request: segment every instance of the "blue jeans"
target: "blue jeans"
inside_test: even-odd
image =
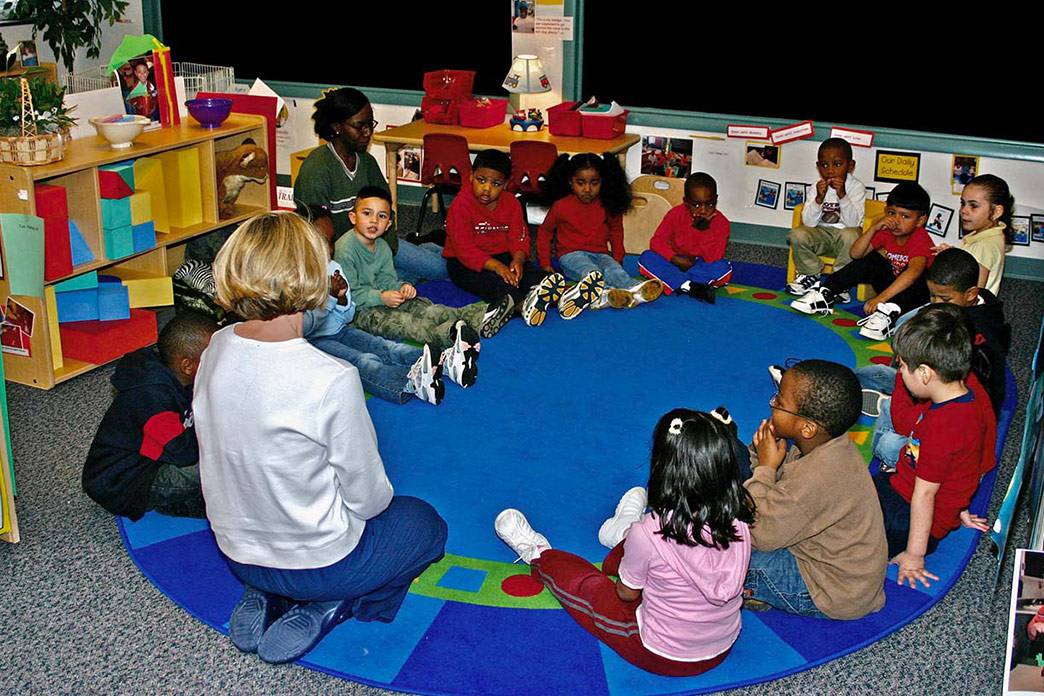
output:
[[[872,440],[872,452],[881,462],[894,467],[909,438],[896,432],[893,427],[890,411],[891,399],[885,399],[881,405],[881,412],[875,424]],[[862,388],[875,390],[889,394],[893,392],[896,376],[896,369],[888,366],[872,364],[868,366],[858,368],[854,371]]]
[[[745,583],[745,587],[753,592],[752,597],[776,608],[787,612],[815,618],[828,618],[817,609],[801,575],[795,558],[791,552],[784,548],[769,552],[753,550]]]
[[[358,369],[363,388],[373,395],[391,402],[401,404],[406,402],[414,396],[405,390],[409,368],[422,356],[422,349],[413,346],[384,339],[346,325],[340,332],[332,336],[310,339],[311,344],[324,352],[345,360]]]
[[[395,496],[384,511],[369,520],[356,547],[340,561],[326,567],[306,569],[282,569],[243,564],[224,557],[232,572],[243,584],[266,592],[302,602],[316,602],[352,600],[351,615],[358,620],[392,622],[412,583],[428,566],[442,558],[447,534],[446,524],[431,505],[422,500],[406,496]]]
[[[416,245],[403,239],[399,239],[397,251],[394,258],[394,265],[400,279],[404,282],[416,283],[421,280],[439,280],[449,278],[445,261],[442,255],[442,247],[430,242],[420,245]]]
[[[711,285],[715,287],[721,287],[728,284],[731,278],[733,268],[730,261],[723,259],[708,263],[699,258],[688,271],[682,271],[658,253],[648,249],[639,256],[639,268],[644,276],[655,278],[673,291],[677,289],[687,281],[703,285]]]
[[[598,270],[602,273],[607,288],[614,288],[629,289],[640,281],[631,276],[610,255],[579,251],[574,251],[559,257],[558,262],[561,269],[566,278],[572,281],[578,281],[592,271]]]

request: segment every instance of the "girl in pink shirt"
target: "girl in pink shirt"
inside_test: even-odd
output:
[[[551,548],[546,538],[533,530],[520,510],[506,509],[495,520],[495,532],[530,566],[533,576],[540,580],[579,624],[629,662],[647,671],[668,676],[692,676],[713,668],[725,659],[740,631],[743,585],[752,549],[748,526],[754,520],[754,503],[742,485],[737,465],[737,442],[730,429],[728,416],[676,408],[662,417],[654,428],[648,499],[644,488],[633,488],[622,497],[615,514],[599,529],[599,541],[612,549],[600,569],[576,555]]]

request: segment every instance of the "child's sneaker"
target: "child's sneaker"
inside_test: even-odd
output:
[[[229,621],[229,635],[234,645],[242,652],[255,653],[262,636],[271,623],[287,611],[291,607],[284,598],[266,593],[246,585],[243,595],[234,608]]]
[[[802,360],[794,357],[790,357],[785,360],[783,365],[773,364],[768,366],[768,370],[777,389],[778,390],[784,372],[792,367]]]
[[[843,304],[847,304],[851,302],[851,296],[850,291],[845,290],[836,294],[838,303]]]
[[[538,326],[543,323],[549,307],[560,301],[565,284],[565,278],[559,273],[552,273],[544,278],[530,290],[523,302],[521,312],[523,319],[528,326]]]
[[[901,313],[901,309],[896,303],[881,303],[873,313],[856,322],[860,327],[859,335],[872,340],[885,340],[891,332],[895,321]]]
[[[477,365],[480,349],[479,335],[463,320],[458,320],[450,330],[450,336],[453,341],[452,346],[444,350],[440,358],[445,376],[463,388],[468,388],[476,382],[478,370]]]
[[[836,302],[836,297],[827,287],[820,287],[810,290],[798,299],[791,302],[791,307],[800,312],[807,314],[818,314],[827,315],[833,313],[833,307]]]
[[[647,505],[647,493],[644,487],[634,487],[624,494],[616,507],[614,515],[603,523],[598,532],[599,543],[608,548],[613,548],[621,542],[631,525],[641,519]]]
[[[511,294],[506,294],[497,304],[489,306],[483,317],[479,332],[481,338],[488,339],[496,335],[507,323],[511,318],[514,312],[515,304]]]
[[[793,295],[802,296],[811,290],[819,288],[821,284],[821,277],[818,275],[813,275],[797,274],[794,280],[786,285],[787,292]]]
[[[701,300],[710,304],[715,304],[717,288],[713,285],[686,281],[679,289],[691,298]]]
[[[568,320],[573,319],[600,297],[605,290],[604,277],[600,271],[595,270],[588,273],[575,285],[562,294],[558,302],[558,308],[562,318]]]
[[[862,403],[861,412],[865,415],[873,418],[877,418],[881,415],[883,403],[892,397],[889,395],[877,390],[864,388],[862,391]]]
[[[445,388],[442,379],[442,362],[433,365],[429,346],[425,344],[422,351],[422,355],[409,370],[407,377],[406,391],[433,405],[438,405],[443,400]]]
[[[521,560],[528,564],[540,556],[543,551],[551,548],[547,539],[533,529],[524,515],[519,510],[508,508],[499,513],[494,522],[495,533],[519,556],[517,560]]]
[[[619,288],[609,288],[602,293],[602,298],[608,306],[618,309],[622,309],[637,306],[637,302],[635,302],[630,290]]]
[[[663,293],[663,285],[657,279],[647,279],[627,289],[613,288],[602,294],[608,294],[608,304],[615,308],[632,308],[644,303],[654,301]]]
[[[615,307],[617,306],[612,304],[612,293],[616,290],[621,293],[628,294],[626,290],[619,290],[606,288],[591,305],[589,305],[588,310],[600,310],[609,307]]]

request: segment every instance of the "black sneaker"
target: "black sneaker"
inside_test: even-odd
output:
[[[716,303],[716,294],[717,288],[708,284],[690,282],[687,292],[688,296],[692,298],[701,300],[712,305]]]
[[[491,338],[497,334],[507,323],[513,315],[515,306],[514,300],[511,295],[505,295],[497,304],[489,306],[483,318],[479,332],[480,338]]]

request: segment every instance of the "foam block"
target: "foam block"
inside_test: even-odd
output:
[[[103,199],[122,199],[131,196],[134,192],[125,179],[116,172],[106,170],[101,167],[98,171],[100,196]]]
[[[151,208],[151,193],[147,191],[139,191],[134,193],[130,196],[131,214],[131,225],[137,225],[154,220],[153,219]]]
[[[134,175],[136,192],[148,192],[150,196],[151,211],[156,230],[162,232],[169,232],[170,226],[167,212],[165,178],[162,162],[158,158],[144,157],[134,161]]]
[[[113,229],[106,229],[104,233],[105,239],[105,243],[106,257],[111,260],[119,259],[134,253],[133,236],[133,229],[130,225]]]
[[[53,370],[58,370],[62,368],[64,364],[62,356],[55,287],[48,285],[45,289],[45,301],[49,338],[51,348],[52,366]]]
[[[120,199],[104,199],[100,200],[101,206],[103,229],[107,230],[131,225],[131,210],[129,197]]]
[[[66,359],[71,358],[95,364],[103,364],[116,359],[129,352],[155,343],[157,339],[156,314],[148,310],[132,309],[129,319],[103,322],[99,321],[88,321],[62,324],[60,328],[63,352]]]
[[[69,217],[68,212],[67,193],[65,187],[56,185],[44,184],[37,184],[34,191],[35,195],[36,215],[44,219],[50,218],[65,219]]]
[[[99,316],[99,296],[97,288],[92,288],[56,293],[56,305],[59,323],[76,322],[91,320],[97,320]]]
[[[99,282],[96,270],[83,274],[55,284],[53,287],[55,292],[60,293],[84,289],[90,289],[97,288]]]
[[[164,174],[168,221],[172,228],[188,227],[203,222],[202,199],[202,191],[199,152],[196,148],[186,148],[162,153],[158,157],[162,163]]]
[[[155,307],[172,305],[174,301],[172,283],[172,278],[168,276],[159,276],[161,277],[124,279],[123,284],[128,290],[129,304],[131,308]]]
[[[99,171],[116,174],[121,177],[129,189],[133,192],[136,188],[135,167],[135,162],[130,160],[99,167]]]
[[[69,223],[67,218],[50,218],[44,218],[44,273],[45,281],[52,280],[72,273],[72,259],[69,229]]]
[[[76,266],[94,261],[95,257],[93,252],[82,235],[77,224],[73,220],[69,220],[69,231],[72,265]]]
[[[128,289],[121,283],[100,283],[98,287],[98,320],[105,321],[121,320],[130,318],[130,311]]]
[[[156,238],[154,224],[151,220],[140,224],[132,225],[132,240],[133,248],[135,253],[156,247]]]

